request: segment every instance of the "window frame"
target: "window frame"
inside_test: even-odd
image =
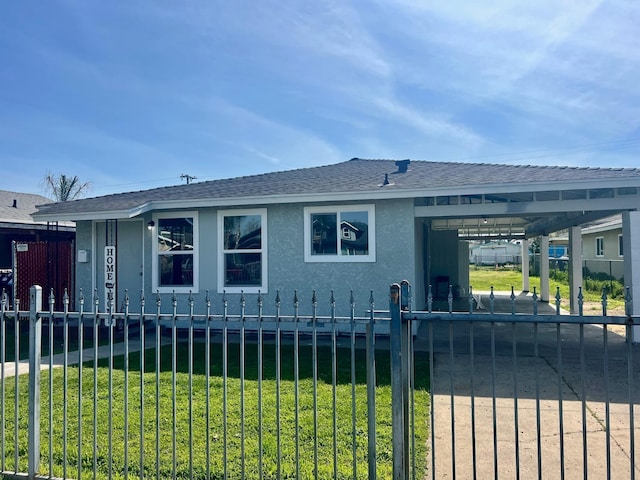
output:
[[[304,259],[305,263],[371,263],[376,262],[376,247],[375,208],[375,204],[349,204],[345,205],[310,206],[304,208]],[[342,212],[367,212],[368,218],[368,245],[369,253],[365,255],[348,255],[342,254],[341,250],[338,246],[336,254],[312,255],[312,227],[311,216],[314,214],[336,214],[338,220]],[[336,228],[336,238],[339,242],[339,236],[340,228]]]
[[[267,208],[256,208],[252,209],[241,209],[219,210],[217,213],[217,256],[218,260],[217,285],[217,289],[218,293],[260,293],[268,293],[268,243],[267,212]],[[225,254],[238,251],[239,250],[232,250],[224,249],[224,218],[232,216],[248,216],[251,215],[259,215],[261,218],[261,248],[240,250],[243,253],[261,253],[261,285],[257,286],[253,285],[238,286],[234,285],[230,286],[225,286]]]
[[[605,255],[605,251],[604,236],[599,236],[595,238],[595,256],[599,258],[604,257]]]
[[[182,293],[199,292],[199,227],[198,212],[194,211],[175,211],[155,214],[151,217],[155,225],[152,230],[151,234],[152,250],[152,291],[162,293]],[[193,222],[193,250],[171,252],[171,255],[191,255],[193,262],[193,284],[190,286],[180,286],[176,285],[166,286],[161,286],[159,276],[159,259],[162,254],[158,250],[158,235],[161,219],[183,219],[185,218],[192,218]]]
[[[624,245],[623,234],[618,234],[618,257],[623,258],[624,256]]]

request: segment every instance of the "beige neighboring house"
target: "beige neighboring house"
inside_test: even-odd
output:
[[[601,272],[621,280],[624,276],[624,251],[622,215],[615,215],[606,218],[582,228],[582,252],[583,266],[593,273]]]

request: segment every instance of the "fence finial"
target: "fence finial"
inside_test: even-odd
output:
[[[632,299],[629,286],[626,286],[625,299],[625,315],[627,316],[631,316],[632,314]]]
[[[577,295],[578,303],[578,314],[579,316],[583,316],[583,307],[584,299],[582,290],[582,286],[579,286],[578,297]]]
[[[49,303],[50,311],[53,311],[55,302],[54,289],[52,288],[50,288],[50,294],[48,299]]]

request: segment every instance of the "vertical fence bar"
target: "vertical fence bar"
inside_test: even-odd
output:
[[[355,322],[355,302],[353,294],[353,290],[350,291],[350,329],[351,335],[350,342],[351,364],[351,399],[352,443],[352,471],[353,478],[357,478],[357,441],[356,418],[356,356],[355,351],[356,345]]]
[[[296,478],[300,478],[300,463],[299,459],[300,451],[300,437],[299,410],[299,316],[299,310],[298,312],[299,303],[297,294],[297,290],[294,290],[294,320],[295,324],[294,331],[294,408],[295,430],[295,452]]]
[[[16,374],[14,376],[14,454],[14,472],[18,474],[18,459],[19,449],[17,448],[18,444],[18,433],[19,403],[18,399],[19,385],[19,375],[20,341],[19,299],[14,297],[14,326],[14,370]]]
[[[313,439],[314,477],[318,478],[318,397],[318,366],[317,343],[317,301],[315,289],[313,290],[312,297],[312,371],[313,393]]]
[[[564,430],[563,407],[563,377],[562,368],[561,325],[559,321],[556,325],[557,362],[558,376],[558,386],[559,426],[560,470],[560,475],[562,480],[565,478],[564,457]],[[559,305],[559,300],[556,304]]]
[[[431,470],[432,474],[431,476],[432,480],[436,480],[436,466],[435,457],[436,453],[435,444],[435,416],[434,401],[435,397],[434,393],[435,389],[434,370],[434,342],[433,335],[434,331],[433,326],[433,322],[430,318],[428,321],[429,341],[429,368],[430,376],[429,380],[430,384],[429,388],[430,408],[430,426],[431,448]]]
[[[278,480],[281,480],[281,461],[282,457],[281,440],[281,414],[280,410],[281,406],[280,390],[281,372],[281,310],[281,303],[279,289],[276,293],[276,297],[275,301],[276,305],[276,338],[275,336],[276,350],[275,354],[276,356],[276,431],[277,453],[277,472],[276,476]]]
[[[259,478],[264,478],[263,469],[263,397],[263,342],[263,303],[262,294],[258,292],[258,366],[258,450],[258,472]]]
[[[634,375],[633,352],[633,319],[629,315],[626,327],[627,349],[628,386],[629,392],[629,418],[630,440],[629,448],[630,450],[630,479],[635,480],[635,434],[634,411],[634,405],[635,401],[634,392]]]
[[[77,395],[78,409],[77,415],[78,427],[78,437],[77,454],[78,458],[77,467],[77,479],[82,480],[82,461],[81,461],[83,453],[82,447],[83,443],[83,427],[82,423],[83,415],[83,408],[82,404],[83,396],[83,366],[84,332],[84,304],[85,300],[83,290],[79,289],[79,305],[78,328],[77,334],[78,352],[78,391]]]
[[[513,363],[513,383],[514,399],[513,397],[514,405],[514,429],[515,451],[515,467],[516,479],[520,479],[520,463],[519,440],[519,427],[518,404],[518,383],[517,372],[518,368],[517,359],[517,346],[516,323],[512,322],[512,341]],[[514,306],[515,304],[515,295],[512,288],[512,300]],[[514,315],[515,313],[515,305],[514,308]]]
[[[228,434],[227,411],[228,389],[228,301],[224,289],[222,298],[223,306],[223,331],[222,348],[223,378],[223,472],[225,480],[228,478]]]
[[[537,469],[538,478],[542,478],[542,454],[541,423],[540,400],[539,363],[538,322],[535,322],[533,326],[534,332],[534,353],[535,371],[534,369],[535,377],[535,388],[536,422]],[[534,298],[536,295],[534,286],[534,288]]]
[[[2,471],[6,471],[5,458],[5,428],[6,424],[5,417],[5,373],[6,351],[6,314],[8,301],[6,292],[3,289],[0,301],[0,306],[1,310],[0,315],[0,397],[0,457],[0,466]]]
[[[155,333],[156,338],[155,351],[155,438],[155,461],[156,479],[160,477],[160,451],[161,447],[160,442],[160,381],[161,359],[161,334],[162,334],[160,322],[161,314],[161,297],[158,291],[156,297]]]
[[[450,379],[450,416],[451,424],[450,422],[451,430],[451,456],[452,478],[456,479],[456,443],[455,420],[455,399],[454,376],[454,350],[453,327],[453,321],[450,320],[448,324],[449,328],[448,330],[449,334],[449,345]]]
[[[491,347],[492,369],[492,417],[493,423],[492,427],[493,437],[493,452],[494,476],[495,480],[498,480],[499,476],[498,467],[498,449],[497,426],[497,410],[496,387],[496,345],[495,326],[495,322],[491,321]],[[490,304],[493,310],[493,287],[491,287]]]
[[[139,436],[140,440],[139,465],[139,476],[140,480],[144,480],[145,476],[145,470],[144,466],[145,462],[145,383],[145,310],[145,303],[144,290],[141,290],[140,301],[139,334],[140,358],[139,357],[140,377],[139,381],[140,389],[139,406],[140,410],[139,415]]]
[[[338,478],[338,459],[337,436],[337,361],[337,342],[336,319],[336,304],[333,290],[331,290],[330,304],[331,314],[331,340],[332,362],[332,408],[333,430],[333,478]]]
[[[193,465],[194,467],[193,458],[193,406],[193,360],[194,354],[193,350],[194,332],[194,299],[191,291],[190,290],[188,299],[189,305],[189,315],[188,338],[188,388],[189,404],[188,408],[189,426],[189,472],[190,478],[193,478]]]
[[[64,311],[63,320],[63,423],[63,436],[63,478],[67,478],[67,465],[68,461],[67,457],[68,439],[68,393],[68,351],[69,329],[68,321],[69,319],[69,296],[65,287],[63,298]],[[52,378],[53,376],[53,371],[48,372]],[[53,355],[52,351],[49,355]]]
[[[171,391],[172,411],[172,478],[176,478],[177,468],[177,298],[174,289],[172,297],[172,310],[171,333],[172,343],[171,347],[172,355],[172,373],[171,377],[172,387]]]
[[[476,467],[477,463],[476,434],[475,400],[475,354],[475,345],[474,324],[471,320],[469,333],[470,341],[469,349],[470,353],[470,377],[471,381],[470,390],[471,414],[471,430],[472,452],[472,463],[473,479],[477,479],[477,471]]]
[[[49,348],[48,356],[49,362],[49,443],[49,452],[48,456],[49,464],[49,472],[52,473],[53,467],[53,388],[53,363],[54,341],[54,314],[53,316],[55,299],[53,289],[51,289],[48,299],[49,307],[49,342],[48,340]]]
[[[392,284],[390,287],[390,311],[391,315],[390,328],[391,379],[392,395],[392,434],[393,476],[393,480],[406,480],[404,468],[405,449],[403,429],[404,423],[403,400],[402,367],[402,325],[400,305],[400,284]]]
[[[108,398],[108,445],[109,449],[107,457],[108,457],[108,477],[110,480],[113,476],[113,396],[111,392],[113,392],[114,349],[114,319],[113,315],[114,305],[114,297],[109,293],[108,304],[108,333],[109,351],[108,382],[108,389],[109,393]]]
[[[207,288],[205,300],[206,306],[205,331],[205,420],[206,442],[205,453],[206,451],[205,470],[206,478],[211,478],[211,463],[210,459],[211,453],[211,432],[210,417],[211,413],[210,408],[210,389],[211,367],[211,326],[210,322],[211,318],[211,299]]]
[[[28,468],[29,478],[34,478],[35,473],[39,471],[40,461],[40,374],[41,348],[41,333],[42,321],[38,313],[42,300],[42,287],[35,285],[30,288],[29,358],[29,398],[28,409],[29,413],[28,436]],[[17,442],[14,447],[16,451],[19,451]],[[16,378],[20,375],[17,369],[15,373]],[[18,392],[16,389],[16,403],[17,405]],[[16,462],[16,473],[19,468]],[[6,341],[3,335],[2,342]],[[18,344],[16,342],[16,353]]]
[[[404,459],[404,470],[405,478],[408,480],[410,475],[410,456],[413,446],[410,440],[410,374],[412,366],[412,352],[410,349],[411,321],[405,316],[401,315],[401,322],[402,338],[401,353],[403,364],[402,371],[403,393],[403,428],[405,452]],[[406,279],[401,282],[400,299],[400,304],[401,312],[405,312],[409,310],[409,299],[410,295],[409,290],[409,283]]]
[[[605,422],[606,434],[605,438],[606,444],[606,470],[607,478],[611,479],[611,436],[610,411],[609,388],[609,360],[608,337],[608,324],[603,324],[603,358],[604,364],[603,368],[604,372],[605,392]]]
[[[374,310],[373,291],[371,291],[369,304],[370,310],[370,317],[369,322],[366,327],[366,344],[367,372],[367,407],[368,429],[368,480],[376,480],[376,383],[375,340],[375,325]]]
[[[99,329],[99,323],[100,319],[99,312],[99,299],[97,289],[95,289],[93,299],[94,304],[93,333],[93,413],[93,435],[92,439],[93,455],[92,459],[93,463],[93,478],[97,479],[98,446],[97,436],[98,416],[98,383],[97,379],[98,367],[98,351]]]
[[[125,480],[128,480],[129,462],[129,392],[129,305],[130,301],[128,291],[125,289],[123,329],[124,339],[124,413],[123,437],[124,447],[124,464],[123,473]],[[139,353],[143,354],[144,350]]]
[[[245,301],[244,294],[241,290],[241,299],[240,338],[240,436],[241,458],[241,478],[245,478],[245,461],[246,463],[245,450],[245,357],[246,353],[245,338]]]
[[[587,410],[585,384],[586,382],[585,362],[584,339],[584,324],[579,324],[579,341],[581,381],[581,409],[582,431],[582,445],[583,467],[584,476],[587,477],[588,473],[588,459],[587,436]]]

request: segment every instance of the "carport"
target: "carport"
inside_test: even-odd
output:
[[[529,191],[522,191],[522,186],[496,185],[481,188],[492,193],[460,193],[444,192],[438,195],[417,199],[415,209],[417,245],[422,246],[416,278],[425,282],[415,288],[416,306],[425,305],[430,285],[436,295],[438,279],[448,278],[455,296],[464,295],[469,289],[468,240],[521,240],[522,258],[528,258],[529,243],[535,239],[540,247],[540,276],[541,286],[539,296],[541,302],[550,302],[549,263],[549,235],[567,229],[569,236],[569,251],[570,307],[572,313],[577,313],[579,288],[583,283],[581,257],[581,225],[618,213],[622,213],[625,274],[625,281],[633,298],[640,298],[640,219],[638,189],[634,187],[600,188],[582,182],[568,183],[564,189],[549,190],[549,185],[535,184],[528,185]],[[522,292],[529,291],[529,262],[522,262],[523,272]],[[633,306],[633,314],[640,314],[640,307],[637,301]],[[634,339],[640,338],[640,332],[636,328]]]

